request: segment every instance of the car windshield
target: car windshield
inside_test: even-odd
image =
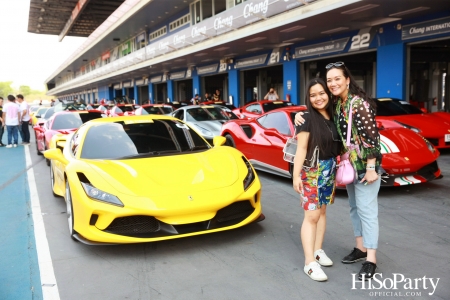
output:
[[[79,115],[80,114],[72,113],[74,114],[71,113],[67,114],[56,115],[52,125],[52,129],[54,130],[71,129],[80,127],[83,123]]]
[[[263,103],[263,111],[266,112],[277,109],[282,107],[291,106],[294,104],[290,102],[276,101],[272,101],[274,102],[269,102]]]
[[[216,106],[206,106],[204,107],[200,107],[188,109],[186,110],[187,114],[187,121],[203,121],[220,120],[224,120],[239,119],[235,114],[231,112],[231,110],[225,107],[221,108]]]
[[[43,116],[41,114],[42,118],[47,119],[48,119],[55,113],[55,109],[53,108],[49,108]]]
[[[124,112],[131,112],[135,110],[133,106],[129,105],[130,106],[126,105],[128,106],[119,106],[120,109]]]
[[[408,103],[403,101],[388,99],[384,100],[376,99],[377,109],[377,116],[396,116],[400,115],[419,114],[423,113],[419,108],[415,107]]]
[[[173,111],[172,107],[168,106],[150,106],[148,107],[144,107],[143,109],[143,113],[141,114],[169,114],[173,112]]]
[[[31,106],[29,110],[30,112],[34,112],[38,110],[39,107],[37,106]]]
[[[43,117],[49,108],[39,108],[37,112],[36,111],[36,116]]]
[[[81,154],[81,158],[88,159],[126,159],[167,155],[173,155],[179,153],[210,149],[210,147],[196,132],[181,122],[176,120],[150,120],[140,121],[131,120],[111,123],[99,123],[89,129],[85,137]]]

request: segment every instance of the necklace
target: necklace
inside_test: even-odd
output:
[[[333,132],[329,125],[327,123],[325,119],[323,120],[326,126],[330,132],[332,137],[332,140],[335,141],[339,142],[340,141],[339,139],[335,139],[334,136]]]

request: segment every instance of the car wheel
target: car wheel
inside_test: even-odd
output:
[[[50,160],[48,159],[46,159],[46,162],[47,166],[50,166]],[[46,144],[44,139],[44,151],[47,150]]]
[[[76,232],[74,229],[74,222],[73,207],[69,183],[70,182],[66,181],[66,189],[65,196],[66,206],[66,210],[68,225],[69,233],[72,239],[75,240],[74,235]]]
[[[39,151],[37,137],[36,138],[36,146],[37,154],[40,155],[44,155]]]
[[[226,140],[225,145],[235,148],[236,148],[236,146],[234,140],[232,136],[228,134],[225,135]]]
[[[55,181],[54,176],[53,166],[53,162],[51,160],[50,167],[50,173],[51,185],[51,189],[53,193],[54,196],[57,197],[61,197],[55,193],[54,190]]]

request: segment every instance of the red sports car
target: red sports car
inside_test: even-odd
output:
[[[79,128],[82,124],[93,119],[99,118],[103,117],[101,112],[96,112],[80,111],[76,112],[66,111],[61,111],[56,113],[50,118],[48,120],[33,127],[36,137],[36,146],[38,155],[42,155],[42,152],[48,149],[51,138],[56,134],[68,134],[74,131]],[[47,160],[47,164],[49,165],[49,160]]]
[[[237,148],[246,156],[256,169],[291,178],[293,165],[283,160],[283,154],[282,150],[288,138],[294,135],[294,126],[293,122],[296,113],[307,108],[300,106],[292,106],[270,111],[257,118],[249,119],[230,120],[223,125],[221,133],[227,140],[227,145]],[[384,170],[382,186],[395,186],[425,182],[441,177],[441,172],[437,164],[439,153],[431,143],[416,133],[392,121],[386,120],[378,123],[381,137],[381,145],[383,157],[382,166]]]
[[[117,104],[108,110],[107,115],[111,117],[129,115],[134,115],[134,112],[136,108],[140,107],[139,105],[131,104]]]
[[[255,118],[261,116],[262,114],[270,111],[276,109],[289,106],[294,106],[294,104],[288,101],[278,100],[274,101],[268,100],[260,100],[262,101],[252,102],[247,104],[241,108],[237,108],[232,110],[239,118]]]
[[[423,136],[437,148],[441,149],[446,148],[450,148],[450,117],[447,117],[448,113],[425,113],[420,109],[408,103],[408,102],[393,98],[380,98],[375,99],[377,104],[377,120],[392,120],[403,126],[416,132]]]

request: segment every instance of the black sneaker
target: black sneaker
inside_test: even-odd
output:
[[[363,262],[361,270],[359,271],[358,278],[359,280],[363,280],[363,276],[365,281],[372,278],[376,272],[377,268],[376,264],[369,261]]]
[[[343,258],[342,263],[351,264],[349,263],[354,263],[367,258],[367,252],[364,252],[357,248],[354,248],[352,252],[348,255]]]

